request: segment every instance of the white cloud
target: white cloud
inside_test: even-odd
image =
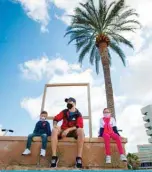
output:
[[[34,79],[37,77],[42,79],[45,75],[48,76],[48,83],[81,83],[87,82],[91,84],[91,96],[92,118],[93,136],[97,138],[98,131],[99,119],[102,115],[102,110],[106,105],[106,100],[104,84],[96,84],[96,80],[93,77],[92,70],[88,69],[89,70],[82,71],[77,65],[73,64],[68,64],[65,60],[59,59],[54,60],[50,60],[45,56],[45,60],[42,58],[32,61],[32,65],[26,65],[27,75],[37,76],[32,79]],[[128,138],[129,142],[127,145],[127,152],[133,152],[137,151],[136,146],[138,144],[147,143],[147,137],[145,131],[144,124],[140,110],[142,106],[141,104],[135,104],[129,105],[128,102],[133,99],[128,99],[127,95],[121,95],[119,96],[114,96],[115,100],[116,109],[117,115],[117,121],[119,129],[122,129],[123,131],[122,135]],[[50,88],[47,91],[45,108],[49,113],[49,115],[53,116],[65,108],[64,98],[68,97],[72,95],[77,99],[77,106],[84,115],[88,114],[87,107],[88,107],[87,100],[87,90],[84,88],[72,87],[74,88],[68,87],[64,88],[61,87],[57,88]],[[39,116],[41,105],[42,95],[35,98],[24,98],[21,103],[21,107],[25,109],[34,120]],[[58,74],[58,65],[57,61],[63,64],[64,69],[59,69],[63,72]],[[53,66],[53,70],[46,70],[45,72],[41,70],[42,66],[45,70],[49,66]],[[85,121],[85,130],[88,134],[88,128]],[[37,69],[32,70],[33,66],[37,66]],[[41,71],[38,75],[36,70]],[[24,65],[29,63],[25,62],[22,66],[26,66]],[[22,70],[24,76],[25,75],[24,70]],[[46,59],[47,63],[44,62]],[[43,65],[40,65],[41,62]]]
[[[151,88],[152,83],[152,79],[150,75],[152,72],[152,66],[151,49],[152,43],[142,51],[134,56],[128,57],[128,68],[126,73],[125,76],[122,77],[121,82],[122,88],[127,94],[129,96],[133,99],[139,100],[137,101],[145,102],[145,100],[149,100],[152,98],[152,86]],[[152,102],[148,102],[146,101],[146,103],[150,103]]]
[[[128,152],[137,152],[137,145],[144,144],[148,143],[148,136],[146,135],[146,131],[144,126],[143,117],[140,111],[140,110],[142,107],[142,106],[135,104],[128,106],[122,111],[121,115],[119,115],[118,120],[117,118],[119,128],[123,130],[122,134],[127,138],[128,138],[128,145],[127,143],[126,148]]]
[[[64,10],[65,11],[63,15],[60,16],[56,15],[56,18],[61,20],[68,25],[70,24],[71,20],[71,18],[67,15],[73,15],[74,13],[74,9],[78,6],[81,1],[82,4],[82,2],[84,3],[88,0],[54,0],[54,4],[59,8]]]
[[[47,26],[49,22],[50,19],[49,12],[48,12],[50,0],[15,0],[13,1],[21,3],[22,6],[28,16],[28,17],[41,24],[41,31],[44,32],[48,32]]]
[[[152,103],[152,89],[151,84],[152,86],[152,80],[150,75],[152,72],[152,67],[151,50],[152,42],[150,41],[149,40],[149,44],[141,51],[135,54],[134,56],[128,57],[128,68],[126,72],[122,74],[120,84],[122,89],[130,102],[131,105],[125,108],[122,112],[122,114],[119,119],[118,118],[120,124],[119,125],[123,128],[124,132],[124,134],[128,137],[129,141],[127,147],[129,151],[135,151],[136,145],[137,144],[144,144],[148,143],[148,137],[146,134],[146,129],[144,128],[142,116],[140,110],[143,107],[148,105]],[[129,124],[130,125],[125,125],[125,124]],[[150,31],[149,34],[151,34]],[[129,133],[134,133],[132,134]]]
[[[0,123],[0,136],[3,136],[3,133],[1,129],[2,129],[2,125]]]
[[[145,43],[146,41],[142,34],[144,33],[144,28],[138,30],[136,30],[136,33],[131,32],[129,33],[123,33],[122,35],[127,39],[131,41],[134,46],[135,52],[135,53],[139,52]]]
[[[25,78],[38,81],[42,79],[43,79],[43,77],[49,78],[53,76],[54,76],[55,73],[62,74],[66,73],[70,73],[72,71],[80,71],[81,69],[79,65],[75,64],[71,64],[69,65],[67,61],[64,60],[59,57],[57,57],[53,60],[48,60],[50,59],[46,56],[43,56],[43,57],[36,59],[28,61],[23,64],[20,64],[19,67],[22,73]]]
[[[65,24],[70,25],[71,23],[71,19],[68,15],[67,13],[63,13],[65,14],[60,16],[56,14],[55,15],[56,19],[63,21]]]
[[[42,97],[40,96],[36,98],[30,98],[32,97],[28,98],[24,98],[21,102],[20,104],[22,108],[26,109],[27,111],[30,115],[32,119],[37,119],[40,113],[41,105],[42,101]]]
[[[132,7],[136,9],[139,14],[139,19],[142,24],[144,27],[147,26],[152,27],[152,21],[150,17],[152,14],[152,9],[151,11],[152,5],[152,1],[150,0],[132,0],[134,1],[130,0],[127,0],[126,3]]]

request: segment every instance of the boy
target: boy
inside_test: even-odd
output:
[[[40,153],[40,155],[44,157],[46,153],[47,141],[47,137],[50,136],[51,136],[51,130],[50,125],[48,121],[46,121],[46,119],[48,115],[46,111],[42,111],[40,115],[40,119],[36,124],[35,128],[32,134],[31,133],[28,137],[26,148],[24,152],[23,151],[22,155],[27,155],[31,154],[31,151],[30,150],[33,137],[37,136],[41,136],[42,140],[42,147]]]

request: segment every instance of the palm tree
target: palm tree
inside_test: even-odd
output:
[[[139,157],[138,156],[134,154],[128,153],[127,157],[128,165],[132,166],[133,171],[134,170],[139,169],[140,163]]]
[[[119,45],[124,44],[132,48],[133,48],[132,43],[125,38],[122,34],[125,32],[134,32],[138,28],[140,24],[137,20],[131,18],[138,16],[134,9],[129,8],[131,7],[126,6],[124,0],[120,0],[117,2],[112,2],[108,7],[105,0],[99,0],[99,7],[96,7],[93,0],[88,0],[86,4],[80,3],[80,7],[75,8],[75,14],[70,16],[72,17],[71,25],[67,28],[65,36],[70,35],[70,39],[69,44],[75,40],[76,44],[77,52],[80,52],[79,57],[79,61],[81,64],[85,56],[88,55],[91,64],[95,64],[97,75],[99,72],[99,62],[101,61],[103,68],[104,77],[107,102],[107,107],[111,110],[114,117],[115,117],[114,101],[113,96],[113,91],[110,72],[111,58],[110,49],[117,53],[125,66],[125,55],[123,51]]]

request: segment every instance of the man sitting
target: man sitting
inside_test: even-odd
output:
[[[69,99],[65,99],[65,101],[67,104],[67,109],[64,110],[54,117],[53,124],[53,128],[51,137],[51,141],[52,153],[51,167],[57,167],[57,164],[59,160],[56,154],[57,150],[58,139],[60,139],[66,137],[75,137],[73,138],[77,139],[77,148],[76,167],[78,168],[82,168],[82,155],[84,139],[83,120],[81,113],[76,108],[76,100],[73,98],[67,98]],[[57,123],[62,120],[63,120],[61,127],[57,126]]]

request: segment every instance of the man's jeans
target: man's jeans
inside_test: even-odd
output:
[[[33,137],[40,136],[42,139],[42,149],[45,149],[46,151],[47,143],[47,134],[43,134],[31,133],[33,134],[29,134],[28,137],[26,149],[27,148],[30,150]]]

